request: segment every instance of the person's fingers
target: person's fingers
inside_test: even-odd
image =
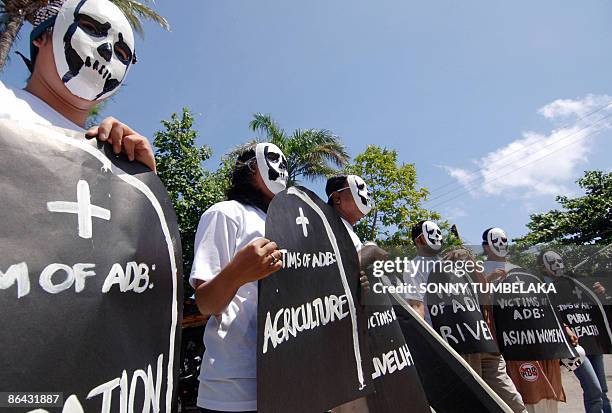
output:
[[[112,142],[113,148],[114,153],[117,154],[121,153],[122,143],[123,137],[124,135],[123,126],[120,122],[115,123],[110,131],[109,137],[111,142]]]
[[[124,130],[124,134],[127,135],[136,135],[140,136],[137,132],[132,129],[127,125],[117,120],[116,120],[117,122],[122,124]]]
[[[278,260],[280,260],[282,258],[282,254],[281,254],[280,250],[276,250],[270,254],[272,256]]]
[[[86,138],[90,139],[97,136],[99,127],[97,126],[93,126],[87,130],[85,134]]]
[[[100,141],[106,141],[109,137],[114,124],[118,121],[112,117],[107,117],[102,121],[98,127],[97,135],[97,139]]]
[[[123,138],[123,147],[127,156],[130,161],[134,161],[135,157],[135,150],[137,143],[136,139],[133,139],[135,138],[131,136],[127,136]]]
[[[271,270],[270,274],[276,272],[281,269],[282,269],[282,261],[280,260],[271,265]]]
[[[261,247],[264,252],[266,256],[267,255],[278,249],[277,245],[275,242],[271,241]]]
[[[135,142],[135,159],[149,167],[152,171],[156,172],[156,166],[155,157],[152,148],[150,144],[146,138],[142,136],[137,134],[129,135]]]
[[[270,242],[268,239],[262,237],[257,239],[250,244],[251,245],[254,247],[260,248]]]
[[[276,264],[277,262],[281,260],[281,255],[280,251],[277,250],[267,255],[265,258],[264,262],[271,266]]]
[[[368,291],[369,291],[370,287],[370,284],[366,277],[365,281],[364,279],[361,279],[361,285],[363,290]]]

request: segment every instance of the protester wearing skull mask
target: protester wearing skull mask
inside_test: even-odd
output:
[[[522,399],[526,409],[530,413],[556,413],[558,409],[558,401],[565,401],[565,395],[562,384],[559,360],[542,360],[538,361],[528,360],[514,361],[509,359],[506,363],[506,369]],[[486,282],[494,283],[504,280],[510,270],[520,267],[509,262],[507,257],[508,247],[508,238],[505,232],[496,226],[485,230],[482,235],[482,244],[486,259],[484,263],[484,274]],[[537,370],[537,381],[527,381],[520,375],[521,365],[527,362],[534,366]],[[490,328],[495,327],[491,319]]]
[[[484,265],[487,282],[496,282],[504,279],[509,271],[514,268],[519,267],[507,261],[508,243],[508,239],[505,231],[500,228],[493,227],[485,230],[482,235],[482,244],[484,253],[486,257]]]
[[[522,399],[512,380],[509,376],[506,370],[506,361],[500,353],[474,353],[470,354],[460,354],[483,379],[500,398],[511,408],[514,413],[520,413],[527,412]],[[443,258],[444,261],[453,261],[472,262],[475,269],[470,275],[470,282],[487,283],[484,273],[479,272],[475,264],[476,258],[470,250],[461,247],[452,249],[445,254]],[[494,338],[495,337],[490,296],[483,294],[481,296],[481,305],[483,316]]]
[[[565,266],[562,258],[559,254],[554,251],[546,251],[539,256],[538,261],[540,268],[543,272],[549,276],[560,276],[565,275]],[[598,295],[604,297],[606,290],[600,282],[595,282],[592,287],[593,291]]]
[[[23,122],[54,126],[75,130],[83,130],[89,115],[94,107],[113,93],[121,86],[129,68],[135,60],[133,33],[127,19],[117,7],[108,0],[52,0],[36,13],[30,38],[30,59],[21,54],[31,73],[25,89],[9,89],[0,81],[0,118]],[[124,152],[130,160],[138,160],[155,171],[155,160],[149,141],[126,125],[113,118],[109,117],[87,131],[85,137],[111,142],[115,153]]]
[[[599,412],[610,413],[611,409],[610,402],[607,395],[608,390],[604,365],[603,354],[597,355],[588,355],[581,360],[581,365],[573,371],[580,383],[583,390],[583,400],[586,413],[592,413]],[[544,275],[544,280],[550,282],[556,277],[560,277],[565,275],[565,266],[562,258],[556,251],[543,251],[539,254],[537,262],[540,270]],[[596,294],[604,296],[605,292],[605,288],[598,282],[593,285],[593,290]],[[579,341],[576,336],[576,343]],[[553,301],[555,296],[552,296]]]
[[[337,175],[328,179],[325,190],[328,197],[328,204],[332,206],[340,216],[358,252],[363,246],[362,242],[353,230],[353,226],[362,218],[369,213],[372,208],[372,202],[366,184],[361,177],[354,175]]]
[[[410,268],[414,269],[414,273],[410,270],[403,273],[403,282],[414,287],[412,292],[405,295],[408,302],[419,314],[423,318],[431,325],[431,320],[427,306],[425,293],[421,288],[422,285],[426,285],[434,262],[439,260],[436,256],[442,247],[442,234],[438,225],[432,221],[424,220],[418,223],[412,228],[411,235],[412,240],[417,250],[417,256],[412,260],[412,264]]]
[[[328,197],[328,204],[332,206],[336,210],[345,226],[358,253],[361,251],[364,245],[355,232],[352,226],[369,213],[373,205],[368,190],[367,185],[360,176],[352,175],[337,175],[328,179],[325,190]],[[332,409],[332,413],[366,413],[370,410],[368,410],[366,398],[360,398]],[[369,282],[367,276],[362,272],[360,275],[360,282],[362,287],[362,291],[367,292],[369,289]]]
[[[197,404],[205,413],[225,411],[257,411],[256,381],[257,307],[258,292],[257,281],[277,271],[282,267],[281,254],[275,243],[264,238],[265,224],[267,208],[274,195],[285,188],[287,179],[286,158],[279,148],[269,142],[250,146],[241,152],[232,171],[231,184],[227,194],[227,200],[211,206],[202,216],[197,230],[194,248],[195,252],[190,281],[196,292],[196,301],[201,313],[210,316],[204,334],[205,351],[202,362]]]

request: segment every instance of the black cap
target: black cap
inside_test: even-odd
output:
[[[413,242],[423,233],[422,227],[426,220],[422,220],[412,227],[411,232],[411,238]]]
[[[341,175],[336,175],[328,179],[326,185],[325,190],[327,197],[330,197],[332,193],[344,188],[347,186],[347,175],[339,174]]]
[[[490,227],[483,232],[482,237],[482,245],[484,245],[488,244],[488,236],[489,232],[495,227]]]

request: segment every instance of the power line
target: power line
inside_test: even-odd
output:
[[[585,130],[594,126],[612,116],[612,114],[609,114],[588,125],[585,126],[580,129],[550,143],[545,145],[532,153],[531,155],[535,154],[555,145]],[[475,173],[484,172],[486,168],[480,168],[480,169],[471,173],[472,177],[464,182],[463,183],[464,186],[483,177]],[[533,144],[515,151],[488,165],[488,168],[497,163],[510,157],[514,153],[529,149]],[[461,186],[458,186],[453,189],[443,194],[431,198],[428,202],[431,202],[437,199],[442,198],[462,188]],[[498,168],[500,171],[510,166],[514,165],[515,161],[511,161]]]
[[[612,104],[612,100],[606,104],[592,111],[572,122],[570,122],[560,127],[559,129],[563,129],[577,124],[581,121],[589,117],[594,114],[599,112],[607,108]],[[435,193],[446,187],[455,183],[455,181],[453,180],[431,190],[430,193],[431,194]],[[506,155],[505,157],[494,162],[490,165],[493,165],[517,153],[522,151],[527,148],[520,148]],[[484,168],[481,168],[468,172],[468,176],[476,175],[484,170]],[[561,141],[576,133],[576,132],[561,139]],[[436,199],[440,196],[432,199]]]
[[[489,179],[488,182],[492,182],[496,181],[501,178],[515,172],[528,166],[535,162],[540,160],[557,152],[563,149],[576,143],[580,140],[585,138],[591,136],[598,131],[594,131],[593,133],[582,136],[566,145],[560,147],[542,156],[524,164],[517,168],[511,171],[495,177],[493,179]],[[434,209],[447,203],[468,193],[478,186],[469,187],[469,185],[466,190],[451,198],[431,206],[427,209]],[[606,117],[612,116],[611,114]]]

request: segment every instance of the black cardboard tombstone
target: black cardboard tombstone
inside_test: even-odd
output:
[[[103,412],[103,401],[112,412],[125,410],[170,412],[176,384],[182,295],[180,242],[174,212],[164,187],[155,175],[142,165],[114,156],[109,145],[99,146],[96,141],[86,141],[81,133],[0,120],[0,223],[3,254],[0,258],[0,307],[2,311],[2,349],[0,353],[0,391],[61,392],[63,397],[52,411],[87,412]],[[32,409],[10,408],[11,412],[28,411]]]
[[[473,413],[512,413],[512,411],[461,357],[449,344],[445,341],[425,322],[399,293],[389,290],[397,314],[400,326],[406,341],[413,355],[420,379],[431,407],[438,413],[468,412]],[[380,279],[387,287],[391,288],[395,285],[384,276]]]
[[[459,275],[454,273],[435,270],[429,275],[428,283],[439,285],[437,293],[427,292],[427,303],[433,327],[459,354],[468,354],[485,352],[492,353],[499,352],[496,342],[483,316],[478,298],[471,287],[472,281],[467,274]]]
[[[411,351],[406,343],[389,296],[385,293],[376,293],[374,289],[382,285],[380,279],[374,276],[369,268],[372,263],[368,262],[368,250],[377,247],[373,245],[367,245],[362,248],[360,256],[362,269],[366,272],[371,287],[365,298],[368,323],[369,348],[372,356],[373,372],[372,377],[374,381],[375,392],[367,397],[367,401],[369,413],[398,413],[405,412],[408,405],[410,412],[417,413],[421,412],[427,413],[431,411],[416,369]]]
[[[505,359],[510,360],[550,360],[576,357],[577,353],[571,345],[561,321],[560,316],[553,307],[546,292],[549,287],[534,275],[519,269],[510,270],[506,279],[495,285],[504,291],[495,292],[493,296],[494,318],[498,344]]]
[[[362,306],[357,302],[359,265],[356,251],[348,233],[336,212],[309,190],[294,186],[276,195],[268,209],[266,224],[266,237],[276,242],[283,251],[284,268],[259,282],[257,368],[258,411],[265,413],[319,413],[349,401],[366,396],[373,391],[367,346],[366,319]]]
[[[556,277],[554,282],[556,294],[548,294],[564,320],[578,337],[580,344],[585,350],[587,355],[607,354],[611,352],[611,336],[610,327],[602,304],[596,294],[580,281],[567,276]]]

